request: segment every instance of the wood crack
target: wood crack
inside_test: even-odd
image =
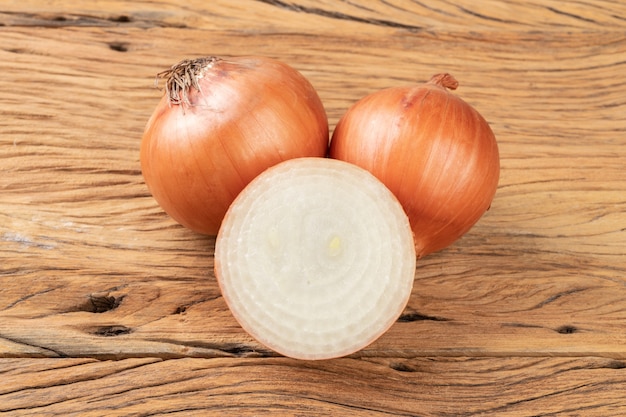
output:
[[[525,403],[533,402],[573,392],[589,386],[591,384],[580,384],[570,388],[559,390],[554,391],[543,395],[533,396],[527,398],[523,398],[517,401],[510,402],[498,407],[490,409],[480,410],[480,413],[488,413],[497,412],[509,409],[513,406]],[[586,408],[596,408],[596,406],[592,406],[588,407],[576,407],[569,410],[570,411],[581,411]]]
[[[178,22],[168,22],[160,16],[144,16],[138,15],[134,16],[125,14],[115,15],[74,14],[70,13],[37,13],[15,12],[0,11],[0,26],[25,27],[63,28],[72,27],[137,27],[142,28],[161,27],[186,28],[185,24]],[[128,48],[128,43],[110,43],[110,48],[124,53]]]
[[[367,24],[379,26],[403,29],[413,32],[421,32],[425,31],[425,28],[417,25],[410,25],[394,21],[383,19],[366,18],[347,14],[340,12],[327,10],[315,7],[308,7],[296,4],[289,3],[281,0],[257,0],[257,1],[291,11],[316,15],[323,17]]]
[[[187,347],[197,349],[206,350],[208,354],[210,352],[213,354],[201,356],[205,358],[226,357],[253,358],[265,358],[279,356],[271,350],[262,350],[255,348],[257,347],[239,343],[215,343],[193,342],[182,342],[178,340],[163,338],[159,338],[157,339],[145,339],[151,342],[161,343]],[[193,357],[198,355],[189,355]]]
[[[0,333],[0,339],[16,344],[36,349],[41,351],[42,356],[64,358],[69,357],[64,353],[54,349],[27,342],[23,340],[16,338],[11,338],[4,335]],[[27,354],[21,355],[14,355],[6,356],[0,355],[0,358],[5,357],[18,357],[22,356],[27,357],[31,357],[34,355],[31,353]],[[49,352],[53,354],[45,355],[45,352]]]
[[[574,18],[575,19],[590,23],[597,23],[595,20],[584,17],[580,15],[575,14],[566,12],[562,10],[557,9],[553,7],[547,6],[546,9],[554,13],[565,16]]]
[[[444,317],[436,316],[431,316],[422,314],[415,312],[410,312],[401,315],[397,321],[405,323],[409,322],[422,321],[436,321],[441,322],[450,321],[452,320]]]
[[[15,300],[0,310],[0,312],[8,310],[14,307],[18,304],[34,297],[41,295],[58,290],[64,287],[60,286],[56,286],[58,287],[53,287],[29,294],[26,295]]]
[[[539,309],[563,297],[582,292],[589,290],[589,288],[574,288],[570,290],[563,291],[553,295],[532,307],[531,310]]]

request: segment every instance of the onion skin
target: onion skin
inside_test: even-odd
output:
[[[446,89],[456,89],[458,82],[448,74],[437,74],[425,85],[385,89],[366,96],[352,106],[339,121],[332,136],[329,153],[330,157],[350,162],[370,171],[394,193],[407,213],[415,236],[416,251],[419,258],[447,247],[470,230],[490,206],[497,188],[500,170],[499,153],[495,136],[485,119],[470,105]]]
[[[266,169],[278,163],[292,158],[324,156],[327,152],[329,135],[327,118],[322,102],[311,84],[298,71],[279,61],[263,57],[238,57],[222,59],[212,57],[182,62],[168,71],[168,82],[176,70],[178,79],[186,73],[196,71],[196,84],[176,92],[168,89],[151,116],[144,131],[140,152],[142,174],[150,192],[158,203],[171,217],[184,226],[199,233],[216,235],[228,207],[243,188],[254,178]],[[189,65],[185,71],[180,68],[183,64]]]

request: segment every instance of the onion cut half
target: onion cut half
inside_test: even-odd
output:
[[[267,347],[283,355],[300,359],[326,359],[348,355],[364,348],[388,330],[404,310],[412,290],[416,264],[416,255],[412,231],[408,219],[399,202],[382,183],[366,170],[342,161],[323,158],[297,158],[276,165],[255,178],[238,196],[228,210],[218,234],[215,249],[215,272],[222,294],[232,313],[244,330]]]

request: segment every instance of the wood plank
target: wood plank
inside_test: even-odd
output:
[[[215,31],[209,45],[203,30],[156,28],[161,36],[141,28],[63,27],[52,29],[11,27],[3,29],[1,104],[10,117],[0,121],[2,166],[0,216],[3,291],[0,300],[2,355],[95,356],[99,357],[172,356],[220,356],[234,350],[270,354],[243,333],[229,315],[211,272],[213,239],[195,235],[174,224],[160,209],[146,191],[138,166],[138,148],[143,126],[160,94],[152,88],[152,75],[176,60],[172,57],[210,50],[217,53],[256,53],[277,56],[302,70],[319,90],[333,124],[351,101],[376,88],[406,83],[446,67],[463,76],[459,94],[471,101],[493,124],[502,152],[502,181],[492,209],[467,236],[451,248],[420,262],[414,293],[407,310],[407,322],[400,323],[362,355],[594,355],[625,357],[623,323],[626,316],[623,249],[626,243],[625,185],[623,135],[626,126],[621,101],[626,85],[606,81],[622,67],[626,46],[621,33],[602,37],[579,32],[556,40],[559,48],[540,49],[544,41],[511,32],[508,44],[496,45],[469,36],[455,43],[388,29],[383,40],[360,34],[326,35],[319,50],[306,34],[281,35],[281,44],[267,43],[268,38]],[[104,313],[92,313],[91,298],[114,297],[120,306]],[[132,39],[125,53],[109,47],[122,39]],[[23,91],[37,91],[30,100],[23,100]],[[348,51],[350,43],[368,47]],[[594,86],[594,90],[575,88],[571,85]],[[466,50],[475,51],[472,60],[465,57]],[[297,46],[285,53],[284,44]]]
[[[426,358],[408,360],[395,358],[370,360],[343,359],[317,362],[305,362],[281,358],[267,359],[192,359],[162,360],[142,358],[115,361],[99,361],[91,359],[0,359],[0,412],[16,416],[28,415],[65,416],[77,413],[83,416],[172,415],[205,415],[242,416],[246,415],[325,416],[359,415],[370,416],[475,416],[479,415],[526,416],[577,415],[611,417],[626,413],[623,391],[626,386],[625,362],[592,357],[572,359],[564,358]]]
[[[190,0],[182,7],[169,0],[151,0],[129,3],[122,0],[99,0],[88,5],[78,5],[71,0],[62,0],[44,3],[38,0],[26,0],[2,6],[0,17],[5,25],[58,27],[71,26],[110,26],[160,27],[221,29],[228,28],[240,31],[264,29],[275,31],[304,32],[312,31],[318,33],[363,30],[391,29],[430,34],[453,33],[467,33],[470,26],[474,33],[493,34],[503,31],[551,32],[594,31],[610,29],[619,30],[623,28],[626,5],[608,0],[580,1],[547,0],[536,2],[487,0],[480,3],[464,0],[452,3],[442,0],[426,2],[389,1],[373,0],[367,2],[316,0],[247,0],[235,2],[219,0],[209,3],[199,0]]]
[[[294,415],[515,416],[560,415],[617,416],[626,414],[626,331],[626,172],[625,135],[626,4],[609,1],[380,1],[189,0],[184,7],[169,0],[142,1],[102,0],[91,2],[24,0],[0,5],[0,260],[0,415]],[[270,55],[293,65],[312,81],[327,108],[331,130],[349,105],[366,94],[385,87],[425,81],[435,72],[450,71],[462,83],[456,92],[486,116],[499,140],[503,172],[493,207],[470,233],[450,248],[419,261],[413,294],[401,319],[380,340],[348,358],[308,363],[279,357],[248,336],[235,322],[221,297],[212,271],[214,239],[187,231],[166,216],[146,190],[139,167],[139,143],[145,123],[162,92],[153,88],[154,74],[181,59],[201,55],[248,55]]]

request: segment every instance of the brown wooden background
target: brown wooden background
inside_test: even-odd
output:
[[[156,0],[136,1],[8,0],[0,4],[0,412],[8,415],[109,416],[175,415],[420,416],[619,416],[626,412],[626,2],[587,0],[498,1],[322,0]],[[268,55],[289,63],[308,77],[324,100],[332,128],[351,102],[380,88],[425,81],[436,72],[449,71],[461,82],[458,94],[477,108],[491,124],[500,144],[502,179],[492,208],[470,232],[453,247],[419,261],[413,295],[401,320],[377,342],[352,357],[309,363],[280,357],[262,347],[243,332],[228,312],[212,273],[214,239],[186,231],[165,215],[148,193],[139,168],[139,144],[143,128],[162,92],[153,88],[153,75],[181,59],[205,55],[251,55]]]

